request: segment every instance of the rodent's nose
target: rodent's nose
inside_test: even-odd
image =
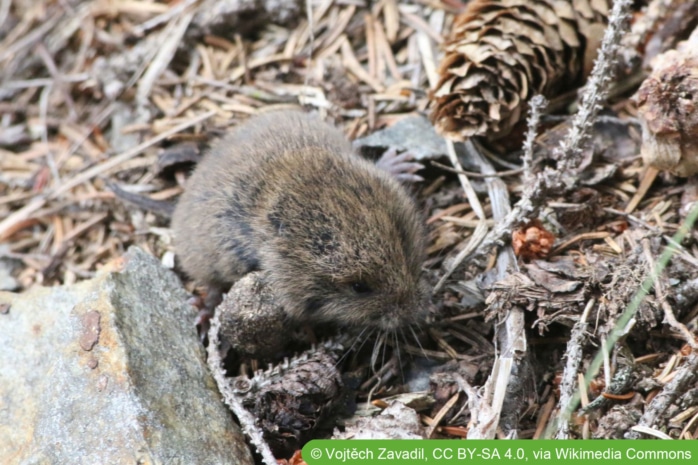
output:
[[[411,310],[413,306],[396,304],[392,306],[380,316],[379,323],[382,329],[390,331],[406,326],[414,321],[414,312]]]
[[[393,331],[397,329],[402,326],[402,321],[398,318],[391,318],[386,315],[379,320],[379,325],[382,330],[387,331]]]

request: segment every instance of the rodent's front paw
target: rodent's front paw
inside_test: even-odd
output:
[[[407,182],[420,182],[425,179],[415,173],[425,167],[422,164],[414,161],[414,157],[408,150],[399,154],[397,148],[393,147],[386,151],[376,163],[377,167],[391,174],[400,181]]]

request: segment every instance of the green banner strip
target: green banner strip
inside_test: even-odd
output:
[[[566,465],[599,463],[604,464],[660,465],[665,463],[690,465],[698,463],[698,441],[646,440],[437,440],[312,440],[303,447],[302,456],[308,465],[323,465],[346,464],[366,465],[389,464],[412,465],[429,463],[442,465],[455,464],[521,464],[525,463],[547,465],[562,464]]]

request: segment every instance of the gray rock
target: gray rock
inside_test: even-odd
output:
[[[156,259],[132,247],[122,261],[92,280],[65,287],[36,288],[22,294],[0,293],[0,346],[3,352],[0,367],[0,461],[4,464],[253,464],[243,437],[223,403],[204,362],[204,354],[192,322],[193,312],[186,302],[187,296],[174,274],[160,266]]]
[[[381,151],[392,147],[402,150],[407,150],[411,152],[416,160],[438,159],[445,155],[447,151],[445,139],[437,134],[433,126],[425,117],[417,115],[404,118],[388,128],[377,131],[366,137],[354,141],[354,145],[360,148],[364,156],[375,157],[380,154],[374,152]]]
[[[13,275],[20,267],[22,263],[20,260],[9,258],[5,256],[9,251],[9,246],[5,244],[0,244],[0,291],[17,291],[20,287],[19,283]]]
[[[0,291],[17,291],[20,287],[18,282],[10,273],[8,269],[3,262],[0,262]]]

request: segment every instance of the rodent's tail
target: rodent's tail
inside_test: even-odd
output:
[[[132,193],[123,189],[117,184],[109,180],[105,180],[106,186],[120,199],[169,220],[173,214],[175,206],[175,202],[166,200],[155,200],[143,195]]]

